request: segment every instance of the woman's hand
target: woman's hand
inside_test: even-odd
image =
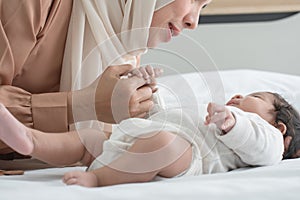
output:
[[[231,130],[234,126],[236,121],[235,122],[235,118],[229,109],[222,105],[220,105],[213,103],[209,103],[207,107],[207,110],[208,114],[206,117],[206,119],[205,124],[208,125],[208,124],[213,123],[225,134]]]
[[[88,120],[98,120],[109,123],[117,123],[127,118],[134,117],[144,117],[153,106],[152,95],[155,90],[156,83],[155,76],[151,76],[151,82],[143,77],[136,75],[137,71],[132,69],[132,66],[126,65],[121,66],[109,66],[95,82],[85,89],[73,92],[72,97],[72,116],[68,116],[73,118],[73,122]],[[129,78],[123,78],[125,74]]]

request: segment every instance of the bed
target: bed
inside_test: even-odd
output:
[[[26,170],[24,175],[16,176],[0,176],[0,200],[18,199],[27,200],[41,199],[45,200],[86,199],[84,200],[99,199],[145,200],[162,199],[166,200],[185,199],[207,199],[211,200],[218,199],[226,200],[243,199],[270,199],[274,200],[281,199],[298,200],[300,195],[300,159],[283,160],[279,165],[250,168],[244,168],[224,173],[196,176],[198,177],[185,177],[170,179],[158,179],[148,183],[132,184],[125,184],[113,186],[97,188],[86,188],[78,186],[65,186],[61,180],[64,173],[73,170],[85,170],[85,167],[45,168],[47,165],[40,164],[36,167],[44,169]],[[270,91],[277,92],[283,96],[300,111],[300,76],[291,75],[273,72],[253,70],[230,70],[225,71],[198,73],[192,73],[173,75],[163,77],[159,79],[160,94],[165,100],[165,107],[172,107],[190,105],[192,99],[193,104],[203,103],[212,99],[216,99],[222,101],[237,93],[246,94],[255,91]],[[225,92],[221,97],[215,97],[212,93],[215,88],[209,87],[207,83],[212,80],[211,77],[219,79],[220,86],[218,89]],[[0,166],[2,167],[8,164],[8,161],[1,161]],[[17,168],[22,161],[18,161],[15,166]],[[191,99],[191,95],[195,97]]]

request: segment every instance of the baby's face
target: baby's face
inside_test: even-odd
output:
[[[253,93],[246,96],[238,95],[236,95],[229,100],[226,105],[236,107],[246,112],[256,113],[257,114],[264,119],[270,123],[273,124],[275,119],[274,118],[274,113],[270,112],[275,109],[273,104],[274,102],[274,97],[272,94],[265,92],[256,92],[258,93]]]

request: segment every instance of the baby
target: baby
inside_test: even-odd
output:
[[[71,132],[58,134],[45,133],[25,127],[10,114],[3,105],[0,105],[0,139],[13,149],[21,154],[28,155],[51,164],[59,166],[69,165],[80,161],[83,165],[88,166],[87,171],[72,171],[65,174],[62,180],[69,185],[75,184],[89,187],[104,186],[125,183],[150,181],[159,176],[168,178],[211,173],[224,172],[242,167],[250,166],[273,165],[284,159],[298,157],[300,148],[299,141],[299,116],[295,109],[277,94],[268,92],[257,92],[246,96],[236,95],[229,100],[226,106],[213,103],[207,105],[207,112],[203,113],[196,119],[188,115],[181,109],[160,110],[150,115],[149,119],[132,118],[123,121],[109,133],[94,129],[82,129]],[[129,74],[127,78],[145,78],[150,85],[161,71],[149,67],[136,69]]]

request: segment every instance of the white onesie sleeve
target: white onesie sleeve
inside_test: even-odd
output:
[[[239,109],[230,106],[228,107],[232,112],[236,119],[236,123],[234,127],[229,132],[224,135],[217,135],[217,138],[236,153],[240,157],[242,161],[250,165],[271,165],[279,163],[282,159],[282,157],[284,150],[284,146],[282,133],[280,131],[256,114],[252,113],[244,112]]]

